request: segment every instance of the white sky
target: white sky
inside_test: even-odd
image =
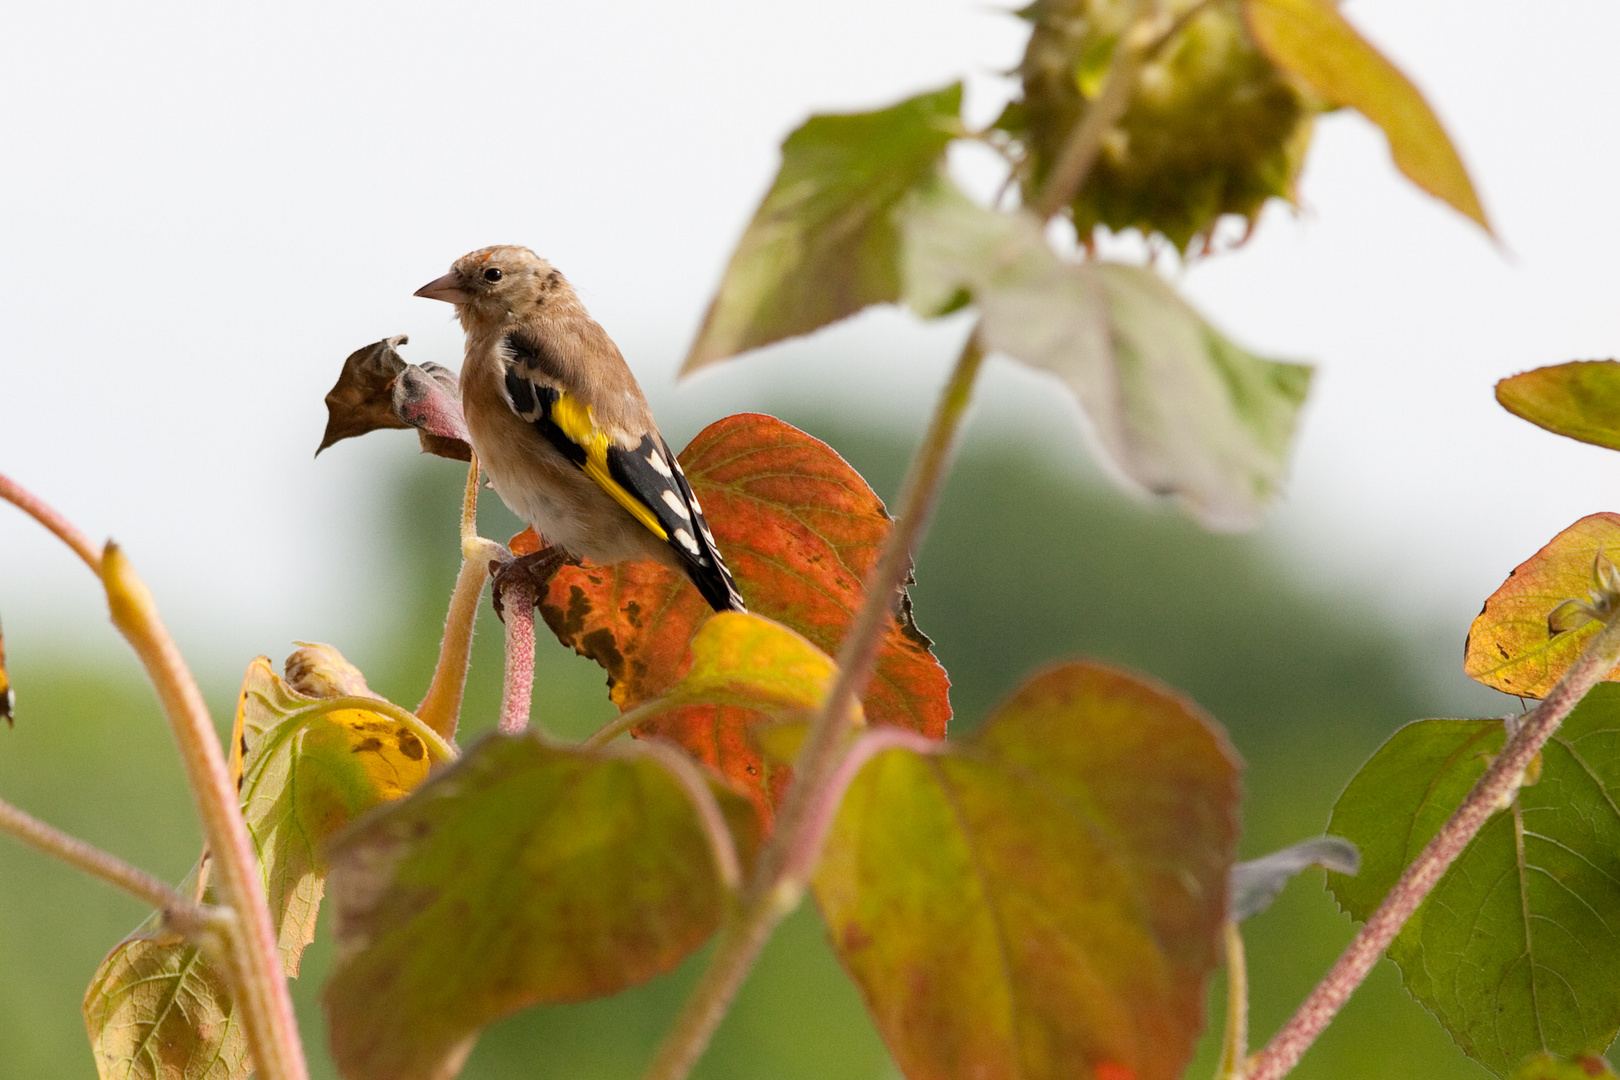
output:
[[[885,313],[675,386],[672,378],[735,239],[775,170],[777,142],[810,111],[873,109],[967,73],[974,112],[993,116],[1024,39],[1023,25],[980,0],[848,0],[597,4],[486,0],[478,5],[403,3],[220,5],[51,3],[16,6],[0,46],[0,105],[7,156],[0,187],[0,469],[60,508],[94,537],[117,536],[154,589],[188,652],[233,668],[296,637],[343,642],[364,633],[380,579],[365,563],[375,518],[367,480],[415,449],[405,433],[344,443],[312,462],[325,417],[321,402],[347,352],[390,333],[410,333],[409,357],[459,366],[459,334],[444,306],[409,295],[466,250],[493,242],[527,243],[562,267],[625,350],[676,443],[783,382],[876,417],[921,413],[954,352],[955,327],[921,329],[905,316]],[[1353,115],[1324,119],[1304,177],[1302,215],[1278,207],[1246,250],[1196,266],[1181,281],[1196,305],[1236,340],[1266,354],[1319,362],[1287,503],[1267,528],[1325,588],[1371,598],[1394,616],[1441,622],[1458,643],[1481,599],[1520,561],[1578,516],[1615,505],[1620,457],[1541,433],[1493,404],[1493,381],[1527,367],[1620,352],[1611,254],[1620,244],[1616,201],[1619,8],[1606,0],[1525,5],[1497,0],[1352,0],[1345,12],[1425,89],[1469,163],[1503,247],[1396,176],[1378,134]],[[0,608],[13,651],[73,627],[100,643],[105,614],[82,567],[17,513],[0,509]],[[988,373],[977,423],[1072,429],[1048,382],[997,363]]]

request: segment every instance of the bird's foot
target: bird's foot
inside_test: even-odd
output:
[[[549,546],[505,560],[492,560],[490,564],[492,579],[492,601],[497,615],[504,623],[505,596],[508,589],[518,589],[530,605],[537,603],[553,574],[564,565],[578,565],[578,559],[557,548]]]

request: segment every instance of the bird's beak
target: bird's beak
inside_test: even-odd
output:
[[[461,287],[460,277],[453,271],[419,288],[413,295],[421,297],[440,300],[458,305],[468,304],[474,298]]]

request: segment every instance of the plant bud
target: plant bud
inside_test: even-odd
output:
[[[1252,225],[1268,197],[1291,200],[1320,102],[1262,54],[1246,29],[1237,0],[1219,0],[1200,11],[1166,46],[1147,58],[1122,119],[1105,138],[1096,163],[1070,208],[1082,241],[1100,224],[1116,232],[1131,228],[1163,235],[1184,252],[1195,237],[1207,237],[1222,214],[1240,215]],[[997,125],[1021,141],[1030,159],[1023,176],[1025,202],[1032,202],[1069,137],[1105,81],[1112,57],[1138,6],[1130,0],[1039,0],[1020,13],[1035,26],[1020,69],[1024,99],[1010,107]],[[1164,7],[1172,20],[1193,7],[1195,0],[1171,0]]]

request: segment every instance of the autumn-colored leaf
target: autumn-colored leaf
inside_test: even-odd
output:
[[[772,417],[743,413],[716,422],[699,434],[679,457],[750,611],[788,627],[824,653],[835,654],[847,626],[861,602],[863,581],[877,558],[891,524],[882,504],[858,474],[824,443]],[[562,567],[552,578],[540,604],[542,616],[561,641],[600,663],[610,676],[612,699],[623,711],[664,694],[689,670],[691,640],[712,609],[682,576],[650,561],[607,566]],[[871,724],[897,724],[937,739],[943,736],[949,714],[948,679],[912,620],[904,594],[899,594],[864,700],[865,716]],[[733,705],[699,705],[667,712],[637,731],[674,739],[744,789],[767,815],[770,795],[783,781],[781,770],[771,771],[745,731],[761,714]]]
[[[801,711],[814,708],[829,689],[836,670],[833,660],[797,633],[752,613],[722,612],[703,623],[691,642],[692,665],[663,697],[673,704],[720,704],[773,713]]]
[[[1152,269],[1113,263],[1072,263],[1059,258],[1046,243],[1041,224],[1028,214],[999,212],[980,207],[944,179],[911,199],[905,221],[905,294],[907,303],[927,318],[955,309],[965,294],[979,309],[984,346],[1058,376],[1077,399],[1104,454],[1137,488],[1175,497],[1207,528],[1228,531],[1254,527],[1283,487],[1293,431],[1311,379],[1310,367],[1256,357],[1218,333]]]
[[[1535,698],[1543,697],[1580,653],[1601,624],[1594,622],[1553,635],[1549,630],[1549,617],[1568,600],[1584,601],[1593,591],[1593,568],[1600,551],[1620,558],[1620,514],[1604,512],[1579,519],[1516,569],[1488,599],[1471,626],[1465,649],[1465,672],[1474,679],[1504,692]],[[1609,680],[1620,678],[1620,667],[1608,675]]]
[[[515,736],[491,736],[408,798],[369,817],[334,843],[331,883],[340,958],[325,993],[334,1057],[349,1080],[436,1080],[454,1075],[480,1029],[504,1015],[537,1003],[575,1001],[610,994],[668,970],[701,944],[719,923],[725,899],[710,838],[686,788],[648,748],[627,744],[594,751],[551,745],[533,732]],[[754,815],[744,800],[716,785],[711,791],[745,861],[758,843]]]
[[[1495,392],[1498,402],[1510,412],[1556,434],[1612,449],[1620,449],[1620,362],[1609,360],[1571,362],[1532,370],[1498,381]]]
[[[250,664],[239,698],[233,763],[238,762],[243,813],[260,859],[272,916],[288,973],[296,976],[303,949],[312,939],[326,874],[324,847],[329,838],[373,805],[403,796],[426,777],[431,762],[425,744],[395,719],[366,709],[326,709],[319,698],[302,695],[276,675],[262,656]],[[370,695],[358,673],[329,646],[322,655],[306,647],[289,660],[290,669],[306,689],[330,688],[344,694]]]
[[[470,462],[470,444],[460,406],[458,375],[437,364],[411,365],[397,351],[409,339],[404,335],[396,335],[353,352],[346,360],[337,382],[325,397],[329,418],[317,455],[335,442],[380,429],[417,428],[422,450],[435,455]]]
[[[1203,1024],[1206,980],[1215,967],[1237,834],[1238,767],[1224,737],[1192,703],[1138,676],[1096,663],[1068,663],[1035,676],[965,744],[943,743],[932,753],[897,748],[877,753],[858,773],[838,810],[814,884],[836,951],[865,994],[869,1009],[907,1080],[952,1080],[977,1076],[1048,1080],[1088,1076],[1164,1080],[1180,1077]]]
[[[100,966],[84,997],[83,1012],[100,1080],[245,1080],[253,1071],[244,1027],[235,1015],[230,991],[216,968],[207,961],[198,946],[161,927],[161,915],[156,915],[113,950]]]
[[[899,299],[898,240],[892,212],[910,190],[934,174],[960,125],[961,84],[954,84],[878,111],[860,114],[814,116],[784,140],[780,172],[738,244],[683,368],[683,373],[788,337],[805,334],[874,304]]]
[[[1488,820],[1388,948],[1409,992],[1435,1016],[1463,1051],[1501,1078],[1513,1075],[1526,1055],[1601,1053],[1620,1031],[1620,933],[1611,914],[1620,908],[1620,685],[1602,682],[1578,704],[1540,753],[1540,767],[1506,807]],[[1352,918],[1367,920],[1405,869],[1459,806],[1506,742],[1502,720],[1429,719],[1404,726],[1360,770],[1335,805],[1329,829],[1358,844],[1364,862],[1357,877],[1329,874],[1329,887]]]
[[[1414,85],[1344,19],[1333,0],[1243,0],[1251,33],[1272,62],[1301,79],[1331,104],[1355,108],[1384,131],[1397,167],[1415,184],[1453,207],[1490,232],[1490,227],[1465,167],[1437,117]]]

